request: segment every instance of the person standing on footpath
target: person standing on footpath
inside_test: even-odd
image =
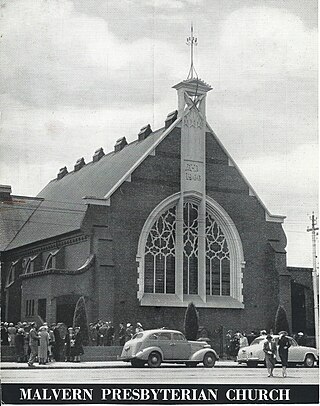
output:
[[[39,334],[39,346],[38,351],[39,365],[43,365],[47,364],[48,358],[49,341],[50,337],[48,331],[48,326],[44,325],[40,327]]]
[[[118,335],[119,339],[119,344],[120,346],[124,346],[125,342],[125,339],[126,331],[124,326],[123,323],[120,323],[119,326],[119,331]]]
[[[30,355],[28,363],[29,368],[34,366],[33,364],[35,361],[38,355],[38,345],[39,341],[38,336],[36,329],[36,326],[34,322],[33,322],[30,324],[31,328],[29,334],[29,339]]]
[[[270,334],[268,334],[266,338],[268,339],[264,342],[263,349],[263,350],[265,354],[265,359],[268,372],[268,377],[272,377],[273,375],[273,370],[275,366],[277,348],[275,343]]]
[[[291,345],[289,338],[286,336],[289,334],[285,331],[281,331],[279,334],[280,337],[278,343],[279,347],[278,350],[282,365],[282,376],[287,378],[287,374],[286,369],[288,365],[288,352]]]

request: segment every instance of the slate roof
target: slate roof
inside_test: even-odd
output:
[[[0,251],[4,251],[13,240],[18,234],[26,223],[31,217],[34,212],[40,205],[42,201],[41,199],[25,197],[16,196],[12,196],[12,199],[3,201],[0,204]]]
[[[163,128],[152,133],[142,141],[137,140],[127,145],[121,151],[108,153],[97,162],[89,162],[79,170],[70,172],[61,179],[52,179],[34,200],[30,199],[28,207],[22,205],[13,207],[5,212],[0,211],[0,250],[5,251],[80,229],[87,208],[83,196],[93,196],[97,198],[104,198],[133,166],[156,142],[164,132]]]

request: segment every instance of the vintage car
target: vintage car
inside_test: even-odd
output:
[[[263,344],[266,339],[266,336],[260,336],[253,340],[253,342],[248,346],[240,348],[239,350],[237,359],[238,363],[246,363],[250,367],[255,367],[260,363],[264,363],[265,357],[263,350]],[[289,348],[288,359],[288,364],[302,364],[308,367],[313,367],[316,362],[318,362],[318,356],[317,351],[315,348],[303,346],[299,346],[296,341],[292,338],[288,337],[292,346]],[[273,339],[278,343],[279,337],[278,335],[273,335]],[[277,363],[281,362],[278,352],[277,355]]]
[[[196,341],[188,341],[182,333],[175,330],[161,329],[155,330],[148,330],[135,334],[132,339],[126,342],[123,348],[120,359],[126,362],[131,362],[132,366],[137,367],[141,367],[147,364],[150,368],[155,368],[160,366],[162,362],[167,363],[183,363],[191,367],[203,362],[204,367],[212,368],[219,358],[216,352],[206,342]]]

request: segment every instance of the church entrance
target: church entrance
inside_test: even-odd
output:
[[[79,299],[79,295],[64,295],[57,298],[56,311],[56,323],[62,322],[63,323],[68,327],[72,326],[73,324],[73,320],[74,312],[77,300]]]

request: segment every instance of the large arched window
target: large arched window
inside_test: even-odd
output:
[[[139,243],[137,259],[139,264],[139,289],[138,296],[142,305],[160,305],[182,306],[192,300],[199,306],[210,307],[242,307],[242,267],[244,266],[242,246],[240,238],[233,221],[218,203],[207,197],[206,207],[203,244],[201,244],[200,225],[200,197],[193,195],[185,196],[182,205],[178,195],[174,195],[159,205],[150,215],[144,226]],[[182,234],[179,239],[179,229]]]

